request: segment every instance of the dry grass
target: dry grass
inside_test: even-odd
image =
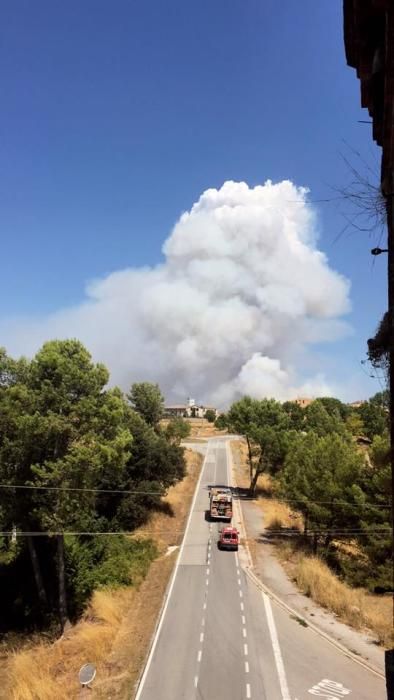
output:
[[[131,604],[134,593],[133,589],[118,589],[95,592],[84,618],[60,639],[53,644],[40,643],[10,655],[2,697],[8,700],[51,700],[55,697],[59,700],[70,698],[77,698],[79,694],[78,671],[81,666],[88,661],[94,663],[99,670],[103,660],[109,652],[116,635],[117,629],[124,614]]]
[[[376,635],[379,642],[388,647],[394,643],[394,638],[392,622],[393,616],[393,603],[390,597],[380,597],[369,594],[362,589],[351,588],[339,580],[322,561],[315,557],[301,556],[296,566],[295,577],[299,588],[307,595],[324,607],[334,612],[346,623],[357,629],[369,629]]]
[[[292,510],[288,505],[275,499],[263,498],[258,499],[258,506],[262,509],[264,527],[269,530],[274,531],[279,531],[283,529],[295,528],[301,532],[303,527],[303,522],[301,514]]]
[[[222,435],[227,433],[227,430],[221,431],[217,429],[213,422],[211,423],[205,419],[197,418],[186,419],[191,426],[191,430],[190,437],[213,437],[216,435]]]
[[[141,669],[161,606],[165,590],[175,562],[175,553],[170,556],[164,556],[168,545],[180,543],[183,529],[202,462],[202,456],[186,450],[187,474],[184,480],[169,490],[167,500],[173,510],[173,517],[162,513],[155,513],[147,525],[138,530],[139,537],[145,535],[156,540],[163,555],[151,565],[147,576],[138,589],[129,587],[121,589],[95,591],[84,618],[53,644],[31,643],[20,651],[8,653],[0,688],[0,699],[5,700],[63,700],[75,700],[80,697],[80,687],[78,681],[78,669],[89,660],[97,666],[97,674],[93,691],[89,694],[93,698],[115,698],[124,700],[130,696]]]

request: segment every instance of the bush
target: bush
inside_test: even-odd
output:
[[[113,535],[103,536],[93,538],[78,539],[74,537],[67,537],[65,543],[66,565],[66,575],[69,598],[72,608],[71,612],[73,617],[80,615],[94,590],[99,588],[132,585],[137,585],[145,576],[151,562],[157,555],[156,545],[150,540],[130,540],[123,536]]]
[[[213,423],[214,423],[216,418],[216,414],[214,410],[210,409],[207,409],[205,413],[205,417],[208,422]]]

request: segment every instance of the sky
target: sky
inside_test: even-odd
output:
[[[383,388],[365,364],[366,339],[373,334],[386,305],[385,255],[373,260],[369,250],[379,242],[379,231],[371,234],[346,225],[353,212],[340,193],[354,179],[346,161],[378,182],[380,150],[373,144],[368,114],[360,106],[359,81],[345,62],[341,0],[305,0],[301,3],[254,0],[115,0],[37,0],[33,3],[21,0],[3,4],[0,50],[0,83],[2,87],[0,193],[0,341],[12,354],[33,354],[45,339],[78,335],[97,359],[107,363],[115,380],[126,388],[133,380],[158,380],[168,397],[229,402],[243,392],[286,398],[301,392],[334,394],[349,401],[367,397]],[[268,220],[263,211],[272,206],[272,196],[282,216]],[[320,280],[324,281],[325,305],[316,302]],[[243,241],[249,254],[233,267]],[[296,310],[285,305],[293,298],[300,300]],[[202,282],[201,260],[208,259]],[[268,323],[270,340],[260,331]],[[271,234],[275,240],[275,252],[268,246]],[[232,320],[216,328],[227,314]]]

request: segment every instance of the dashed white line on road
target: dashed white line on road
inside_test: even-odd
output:
[[[206,570],[206,574],[209,575],[210,571],[210,570],[209,566]]]
[[[194,685],[197,689],[198,683],[198,676],[195,676],[194,681]]]
[[[204,602],[203,607],[204,610],[208,609],[207,608],[207,604],[208,603]]]
[[[282,657],[277,634],[276,628],[271,605],[269,597],[266,593],[262,592],[269,631],[270,632],[271,640],[281,691],[281,700],[292,700],[289,691]]]
[[[206,586],[210,585],[209,584],[209,580],[207,577],[206,582]]]
[[[242,579],[238,578],[238,583],[239,587],[241,584],[241,580]]]
[[[249,664],[246,660],[245,663],[245,673],[249,673]]]
[[[205,626],[205,619],[203,616],[201,624],[203,626]]]
[[[246,644],[244,644],[244,655],[247,656],[248,654],[248,645]]]
[[[246,686],[246,698],[251,698],[251,688],[249,683],[247,683]]]
[[[201,644],[204,640],[204,633],[200,633],[200,642]]]
[[[244,604],[241,600],[240,605],[241,611],[244,611]]]
[[[239,596],[242,598],[243,597],[243,593],[241,589],[239,592]]]
[[[246,628],[243,628],[242,633],[243,633],[243,637],[246,638],[247,636],[247,632]]]
[[[245,617],[243,614],[241,617],[242,621],[243,626],[244,625],[246,624]]]
[[[199,664],[201,662],[202,654],[202,650],[200,650],[198,651],[198,655],[197,660]]]
[[[237,575],[239,578],[240,574],[240,571],[237,567]]]

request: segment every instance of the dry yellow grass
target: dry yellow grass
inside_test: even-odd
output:
[[[55,700],[75,700],[80,697],[80,687],[78,681],[78,669],[89,660],[97,666],[97,676],[90,697],[95,698],[129,698],[143,662],[160,608],[167,583],[174,565],[175,555],[167,556],[163,555],[151,565],[149,572],[139,589],[129,588],[95,591],[83,619],[53,644],[35,643],[15,653],[9,653],[3,668],[0,696],[2,700]],[[138,530],[139,537],[145,535],[156,540],[163,553],[168,543],[179,543],[203,458],[188,450],[186,457],[188,473],[184,480],[169,490],[167,500],[173,509],[173,517],[162,513],[155,513],[148,524]]]
[[[258,504],[262,511],[264,526],[266,529],[278,531],[284,528],[284,529],[295,528],[301,531],[303,526],[302,518],[300,514],[294,511],[286,504],[278,500],[264,497],[258,500]]]
[[[375,633],[379,642],[388,647],[394,643],[394,639],[392,622],[393,616],[393,603],[390,597],[383,597],[371,595],[362,589],[351,588],[339,580],[321,560],[315,557],[301,556],[295,568],[295,577],[298,585],[301,590],[319,604],[334,612],[346,623],[357,629],[367,628]]]
[[[84,618],[60,639],[53,644],[39,644],[10,655],[2,697],[14,700],[49,700],[55,697],[59,700],[78,697],[79,687],[77,675],[80,667],[88,660],[98,666],[109,652],[120,622],[131,602],[133,593],[133,589],[118,589],[114,591],[107,590],[95,592]]]

